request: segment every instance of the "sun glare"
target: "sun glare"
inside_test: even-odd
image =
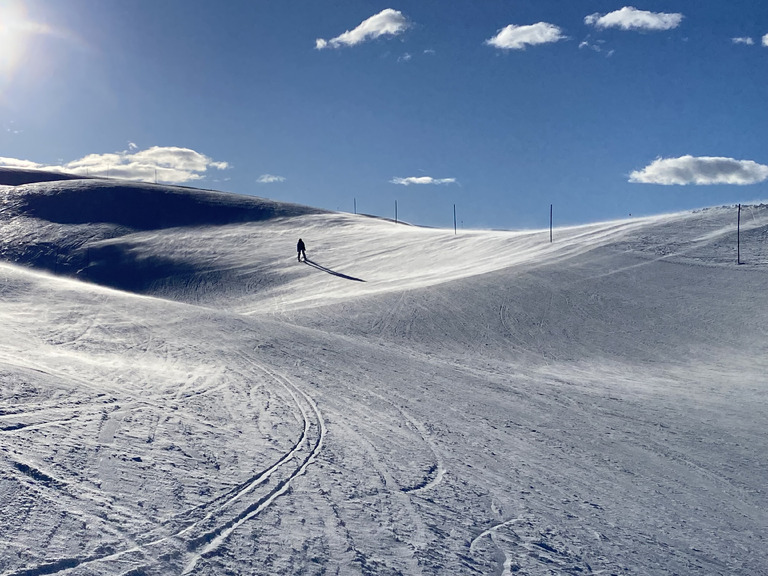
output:
[[[28,34],[25,30],[27,23],[23,7],[18,1],[8,1],[0,0],[0,73],[4,77],[11,74],[19,64],[25,47],[26,38]]]
[[[35,37],[53,35],[53,30],[46,24],[34,20],[30,17],[22,0],[0,0],[0,88],[7,87],[18,71],[33,64],[27,61],[31,52],[29,48]]]

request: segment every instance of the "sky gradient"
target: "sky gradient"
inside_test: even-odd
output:
[[[768,199],[768,8],[763,0],[618,2],[537,0],[484,2],[427,0],[395,2],[325,1],[91,0],[0,0],[0,165],[33,167],[217,189],[322,207],[392,217],[396,200],[399,218],[418,224],[451,227],[455,203],[460,226],[479,228],[546,227],[552,203],[557,223],[569,224]]]

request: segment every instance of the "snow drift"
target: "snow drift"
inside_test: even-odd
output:
[[[768,515],[765,504],[768,347],[768,206],[748,206],[742,214],[741,265],[736,263],[735,209],[731,207],[557,229],[550,245],[548,231],[499,232],[438,230],[207,191],[91,179],[26,183],[17,176],[0,189],[0,510],[0,574],[513,574],[762,574],[768,561],[765,544]],[[295,243],[300,235],[307,243],[308,264],[296,262]]]

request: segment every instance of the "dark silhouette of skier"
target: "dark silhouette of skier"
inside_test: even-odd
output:
[[[302,261],[302,257],[305,262],[306,261],[305,246],[304,242],[300,237],[297,244],[297,253],[298,261]]]

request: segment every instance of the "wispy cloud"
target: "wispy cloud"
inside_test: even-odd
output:
[[[509,25],[502,29],[493,37],[485,41],[485,44],[501,49],[508,50],[522,50],[529,46],[551,43],[567,38],[563,35],[563,31],[557,26],[549,23],[541,22],[535,24],[518,26],[516,25]]]
[[[286,178],[282,176],[269,174],[262,174],[257,180],[258,183],[265,184],[280,182],[285,182]]]
[[[30,161],[0,157],[0,165],[22,168],[44,170],[91,176],[110,177],[136,181],[154,182],[159,181],[178,184],[202,179],[209,168],[224,170],[229,167],[228,162],[219,162],[188,148],[170,147],[155,147],[136,152],[128,151],[105,154],[91,154],[77,160],[57,165],[48,165]]]
[[[716,184],[747,185],[762,182],[768,179],[768,166],[759,164],[753,161],[721,157],[695,157],[688,155],[677,158],[659,158],[641,170],[631,172],[629,182],[668,185],[712,185]]]
[[[736,37],[731,39],[732,43],[737,44],[753,45],[754,44],[754,40],[750,37]]]
[[[589,35],[586,39],[579,44],[579,49],[589,49],[595,52],[600,53],[604,53],[606,58],[610,57],[616,52],[612,49],[605,50],[605,40],[599,40],[592,42]]]
[[[408,177],[404,178],[398,177],[393,178],[389,183],[407,186],[412,185],[440,185],[457,183],[455,178],[448,178],[436,179],[429,176],[421,176],[419,177]]]
[[[656,13],[637,9],[631,6],[627,6],[618,10],[603,15],[596,13],[584,18],[585,23],[599,28],[619,28],[625,30],[648,30],[653,31],[674,29],[679,26],[683,18],[683,14],[677,13]]]
[[[767,47],[768,47],[768,34],[765,34],[762,38],[762,46]]]
[[[354,46],[363,42],[385,36],[395,36],[404,32],[410,25],[406,17],[399,11],[389,8],[365,20],[353,30],[349,30],[334,38],[327,40],[320,38],[316,40],[316,49],[335,48],[340,48],[344,46]]]

